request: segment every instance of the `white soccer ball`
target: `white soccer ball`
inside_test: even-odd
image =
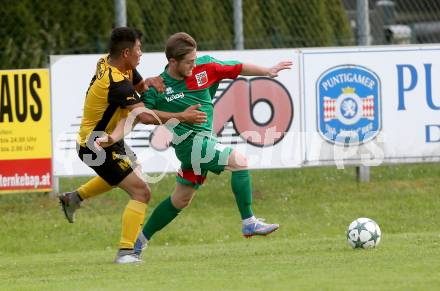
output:
[[[358,218],[349,225],[347,233],[347,240],[349,244],[352,248],[374,248],[378,246],[380,242],[381,238],[381,231],[378,224],[374,221],[368,218]]]

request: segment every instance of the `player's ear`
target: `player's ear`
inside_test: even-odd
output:
[[[130,49],[128,48],[124,48],[121,53],[121,56],[124,57],[128,57],[130,52]]]
[[[169,64],[175,66],[177,64],[177,60],[173,58],[170,58],[169,60]]]

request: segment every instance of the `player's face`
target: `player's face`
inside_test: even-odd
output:
[[[135,44],[132,49],[129,49],[127,56],[127,60],[129,64],[130,68],[130,69],[134,69],[138,66],[140,62],[140,58],[142,54],[141,49],[141,42],[138,40],[136,40]]]
[[[176,70],[178,74],[182,77],[190,77],[195,66],[196,54],[196,50],[193,50],[193,51],[185,55],[183,59],[177,62]]]

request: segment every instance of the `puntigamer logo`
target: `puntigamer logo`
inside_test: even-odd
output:
[[[322,137],[329,142],[339,145],[358,145],[369,141],[375,138],[378,134],[381,128],[381,110],[380,81],[376,74],[370,70],[364,67],[352,65],[342,65],[328,70],[321,75],[317,82],[318,114],[318,130]]]

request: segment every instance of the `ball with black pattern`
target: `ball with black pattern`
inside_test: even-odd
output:
[[[351,223],[348,228],[347,233],[347,240],[349,245],[353,248],[362,248],[366,249],[370,248],[374,248],[378,246],[380,242],[381,238],[381,231],[379,226],[374,220],[367,218],[358,218]]]

